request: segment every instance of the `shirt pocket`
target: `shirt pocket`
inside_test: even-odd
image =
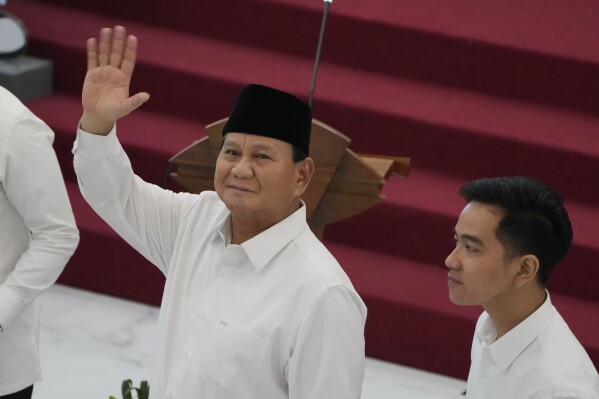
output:
[[[226,391],[229,397],[236,398],[252,398],[255,391],[261,367],[268,345],[268,341],[231,323],[221,320],[216,326],[214,338],[214,343],[208,352],[203,364],[204,371],[208,378]]]

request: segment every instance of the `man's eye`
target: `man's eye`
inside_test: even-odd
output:
[[[268,155],[264,154],[258,154],[257,153],[256,158],[261,159],[271,159]]]
[[[230,155],[234,156],[238,154],[238,152],[232,149],[228,149],[224,151],[224,154],[229,155]]]
[[[466,244],[465,247],[468,253],[469,252],[477,252],[477,249],[470,245]]]

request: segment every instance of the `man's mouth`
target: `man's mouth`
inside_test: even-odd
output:
[[[253,190],[252,189],[241,186],[235,185],[228,185],[227,187],[235,190],[247,192],[253,192]]]
[[[451,286],[452,285],[461,285],[462,283],[458,280],[448,275],[448,280],[447,284]]]

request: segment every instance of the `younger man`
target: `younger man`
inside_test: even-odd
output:
[[[471,353],[471,366],[467,384],[467,397],[488,399],[525,398],[576,398],[599,399],[599,377],[589,357],[552,304],[546,286],[553,268],[567,253],[573,240],[570,220],[559,195],[546,185],[534,179],[522,177],[481,178],[465,185],[460,190],[460,195],[467,201],[455,227],[455,250],[447,257],[449,296],[452,302],[461,305],[482,305],[485,310],[477,322]]]

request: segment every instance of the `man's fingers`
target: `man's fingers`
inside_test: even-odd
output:
[[[87,55],[87,69],[90,70],[98,66],[97,50],[97,46],[96,39],[94,38],[89,38],[86,43]]]
[[[149,100],[150,97],[149,93],[145,92],[141,92],[132,96],[124,102],[124,108],[125,114],[128,114],[138,108],[144,103]]]
[[[123,59],[123,53],[125,46],[126,31],[124,27],[120,26],[115,26],[113,30],[112,44],[111,48],[110,59],[110,65],[117,68],[121,68],[121,63]]]
[[[122,62],[121,68],[124,73],[129,76],[132,76],[135,65],[136,60],[137,46],[137,38],[130,34],[127,38],[126,45],[124,53],[124,58]]]
[[[110,28],[102,28],[100,32],[99,44],[98,49],[98,60],[100,66],[108,65],[111,45],[112,29]]]
[[[132,74],[136,56],[137,44],[137,39],[133,36],[127,36],[126,29],[122,26],[117,25],[113,28],[102,28],[99,37],[99,41],[94,38],[87,40],[88,66],[88,70],[100,66],[110,65],[116,68],[121,68],[124,61],[128,61],[123,71],[128,75]]]

